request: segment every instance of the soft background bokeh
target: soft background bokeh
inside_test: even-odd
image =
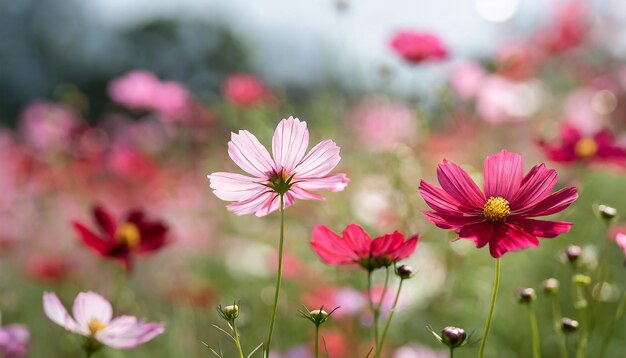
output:
[[[31,357],[79,357],[78,340],[45,318],[40,304],[43,291],[55,291],[67,305],[80,290],[96,290],[113,301],[117,311],[167,323],[164,335],[134,351],[103,350],[100,357],[192,357],[211,356],[200,341],[223,347],[226,357],[234,353],[228,339],[210,325],[221,323],[214,306],[241,301],[240,331],[247,351],[263,342],[272,302],[279,217],[235,217],[211,192],[205,175],[215,171],[238,171],[226,153],[230,132],[248,128],[267,146],[278,120],[293,115],[308,122],[313,143],[331,137],[343,150],[339,170],[348,174],[352,181],[343,193],[328,193],[326,202],[298,202],[287,210],[286,277],[275,339],[278,357],[306,357],[313,341],[310,324],[296,316],[299,307],[343,306],[322,331],[332,357],[364,357],[368,352],[371,320],[362,302],[367,276],[355,268],[325,267],[309,248],[312,227],[321,223],[339,231],[349,223],[360,223],[374,236],[398,229],[407,234],[420,233],[420,245],[409,263],[419,271],[406,285],[384,355],[397,358],[445,356],[446,351],[425,327],[459,326],[480,335],[490,297],[494,262],[486,250],[478,250],[428,223],[418,211],[427,208],[416,190],[421,177],[434,182],[437,164],[445,157],[461,164],[480,182],[483,157],[504,148],[523,154],[526,168],[543,161],[560,172],[559,187],[577,185],[581,199],[558,217],[576,223],[571,232],[555,239],[543,239],[540,248],[507,254],[502,261],[502,283],[488,350],[499,357],[527,357],[531,355],[527,308],[516,303],[515,292],[520,286],[537,288],[546,277],[558,277],[562,285],[559,297],[564,316],[581,319],[573,304],[571,277],[575,271],[598,276],[598,255],[604,246],[612,284],[599,293],[588,287],[589,299],[599,298],[596,329],[590,340],[589,357],[596,356],[624,288],[624,255],[594,215],[593,206],[602,202],[626,213],[626,155],[598,159],[574,144],[571,162],[550,161],[543,144],[559,145],[559,129],[566,122],[588,139],[605,127],[612,133],[611,146],[626,148],[626,9],[620,0],[588,1],[393,1],[188,0],[184,1],[22,1],[0,0],[0,188],[0,306],[3,324],[24,323],[31,332]],[[137,207],[170,225],[170,243],[152,256],[137,259],[134,271],[126,279],[122,267],[93,253],[80,242],[70,223],[75,219],[94,228],[89,210],[98,203],[118,215]],[[388,44],[398,30],[427,31],[438,36],[450,52],[445,60],[408,64]],[[549,297],[540,294],[537,302],[544,357],[559,354]],[[583,263],[574,268],[564,262],[563,251],[570,243],[584,246]],[[617,327],[606,357],[620,357],[626,343],[623,324]],[[459,357],[474,356],[476,344],[457,351]]]

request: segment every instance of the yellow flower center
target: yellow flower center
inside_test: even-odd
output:
[[[583,158],[588,158],[594,156],[598,151],[598,145],[594,139],[590,138],[582,138],[576,143],[575,148],[575,152],[578,157]]]
[[[484,217],[488,220],[496,222],[500,222],[505,220],[509,216],[510,212],[509,202],[505,198],[497,196],[499,197],[490,197],[484,205],[483,210]]]
[[[141,239],[140,231],[136,225],[132,223],[127,222],[116,229],[115,237],[118,242],[131,248],[136,247],[139,243]]]
[[[91,335],[94,335],[105,328],[107,326],[106,325],[97,319],[91,319],[88,324],[88,328]]]

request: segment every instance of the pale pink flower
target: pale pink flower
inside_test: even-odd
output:
[[[20,129],[27,143],[37,149],[47,152],[57,150],[67,150],[69,141],[72,133],[78,126],[79,120],[76,113],[69,107],[54,102],[42,101],[38,101],[29,104],[20,116]]]
[[[485,70],[478,64],[474,62],[466,62],[459,65],[452,70],[450,81],[453,88],[459,97],[464,100],[468,100],[475,97],[487,75]]]
[[[19,324],[11,324],[6,326],[0,326],[0,356],[4,358],[20,358],[28,356],[28,346],[30,335],[26,326]]]
[[[408,106],[400,102],[387,101],[375,99],[367,99],[355,107],[350,116],[350,120],[354,131],[362,142],[366,143],[368,147],[380,149],[389,149],[393,148],[399,144],[410,144],[416,136],[417,122],[413,112]]]
[[[526,121],[537,110],[539,103],[539,96],[536,92],[536,88],[527,83],[519,83],[511,81],[501,76],[495,75],[491,75],[486,78],[477,94],[476,103],[476,108],[482,119],[490,123],[495,124]]]
[[[77,295],[73,305],[73,317],[69,315],[67,311],[55,294],[46,292],[43,297],[43,303],[45,314],[54,322],[60,325],[70,332],[94,339],[103,344],[116,349],[127,349],[134,348],[156,337],[164,332],[164,325],[160,323],[155,323],[139,321],[136,317],[124,315],[112,319],[112,306],[106,299],[94,292],[82,292]]]
[[[281,121],[277,127],[272,140],[272,157],[253,134],[243,129],[238,134],[232,133],[228,151],[231,158],[240,168],[252,176],[223,172],[216,172],[209,175],[210,185],[215,195],[222,200],[234,202],[226,206],[229,210],[237,215],[253,214],[260,217],[280,209],[280,195],[284,195],[284,208],[292,205],[296,199],[311,200],[325,200],[322,196],[311,192],[316,190],[325,189],[335,192],[342,191],[350,181],[345,174],[329,174],[340,161],[340,148],[331,140],[325,140],[319,143],[307,153],[309,134],[306,123],[296,118],[290,117]]]

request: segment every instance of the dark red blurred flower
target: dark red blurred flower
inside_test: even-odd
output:
[[[146,220],[144,212],[137,210],[130,211],[123,219],[116,223],[111,215],[103,207],[96,206],[93,210],[93,215],[98,228],[97,232],[93,232],[81,223],[74,221],[73,225],[83,242],[94,251],[104,257],[112,258],[121,261],[129,273],[132,268],[132,259],[135,254],[148,254],[158,250],[164,246],[167,241],[168,227],[160,221],[152,221]]]
[[[568,123],[564,123],[560,129],[560,137],[557,141],[550,143],[540,139],[539,144],[547,158],[556,162],[570,164],[585,162],[606,163],[614,163],[626,165],[626,149],[616,145],[613,135],[608,128],[601,129],[591,136],[586,136],[576,127]]]
[[[416,64],[428,60],[440,60],[446,58],[448,54],[447,49],[440,39],[440,38],[433,34],[424,32],[406,31],[400,31],[392,39],[390,44],[393,50],[407,61],[413,64]]]
[[[379,268],[388,266],[411,255],[415,250],[418,240],[418,235],[414,236],[405,241],[404,235],[396,231],[373,239],[358,225],[352,224],[346,227],[341,237],[325,226],[317,226],[313,229],[311,245],[316,254],[325,262],[332,265],[355,263],[370,271]]]
[[[63,280],[68,274],[72,268],[72,264],[62,258],[48,255],[39,254],[35,254],[28,258],[26,268],[28,275],[39,281],[46,283],[55,283]]]
[[[231,74],[226,79],[222,88],[222,94],[227,101],[236,106],[245,107],[250,107],[265,104],[267,104],[272,101],[273,97],[271,93],[259,77],[248,74]]]

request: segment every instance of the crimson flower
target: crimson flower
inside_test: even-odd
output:
[[[615,141],[613,135],[609,129],[605,128],[596,132],[591,136],[586,136],[577,128],[570,124],[566,123],[561,126],[560,133],[560,141],[557,143],[548,143],[540,139],[539,144],[547,158],[556,162],[570,164],[581,162],[608,162],[626,164],[626,149],[615,145]]]
[[[342,236],[338,235],[325,226],[321,225],[314,228],[312,233],[313,239],[310,244],[317,255],[327,264],[334,265],[355,263],[370,271],[383,267],[387,267],[400,260],[407,258],[415,251],[419,236],[414,236],[405,241],[405,236],[397,231],[372,239],[359,225],[351,224],[344,229]]]
[[[338,192],[343,190],[350,181],[345,174],[329,174],[340,161],[340,148],[331,140],[325,140],[317,144],[307,153],[309,142],[309,133],[306,122],[290,117],[278,123],[272,141],[272,157],[251,132],[242,129],[238,134],[232,133],[228,148],[229,156],[237,165],[251,176],[225,172],[216,172],[208,175],[214,194],[220,199],[233,202],[226,208],[238,216],[254,213],[257,217],[261,217],[279,209],[280,204],[279,198],[282,194],[284,201],[284,208],[291,206],[296,199],[307,200],[324,200],[324,197],[313,192],[322,189]]]
[[[390,44],[393,50],[408,62],[415,64],[428,60],[438,60],[445,59],[448,54],[446,47],[436,35],[429,33],[410,31],[401,31],[393,37]]]
[[[273,100],[273,95],[260,78],[253,75],[240,73],[238,74],[232,74],[227,77],[222,87],[222,92],[225,99],[233,105],[241,107],[253,107],[259,105],[271,103]]]
[[[437,175],[441,188],[434,186],[421,179],[419,188],[421,196],[432,210],[423,212],[427,219],[440,228],[453,230],[458,233],[459,238],[473,240],[477,248],[481,248],[489,244],[490,253],[495,259],[509,251],[519,250],[540,244],[537,237],[552,238],[569,231],[573,223],[558,221],[537,220],[531,218],[555,214],[565,209],[578,198],[577,189],[573,187],[568,187],[552,193],[558,177],[555,170],[546,168],[544,164],[535,165],[524,177],[521,156],[504,150],[486,158],[484,165],[484,194],[467,173],[456,164],[446,160],[438,166]]]
[[[132,257],[136,254],[147,254],[158,250],[167,243],[168,227],[160,221],[152,221],[146,220],[144,212],[137,210],[128,212],[124,219],[116,223],[111,215],[103,208],[98,206],[93,209],[93,216],[98,227],[98,232],[94,232],[81,223],[74,221],[73,225],[84,244],[103,257],[113,258],[122,262],[129,273],[132,268]]]

